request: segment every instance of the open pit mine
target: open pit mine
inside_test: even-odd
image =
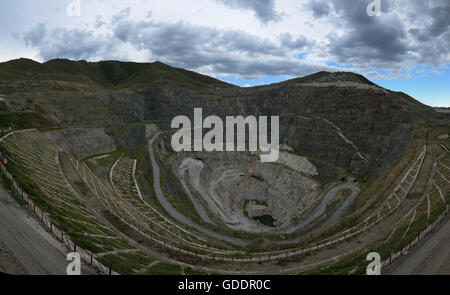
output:
[[[11,223],[10,231],[24,232],[31,222],[42,229],[47,238],[30,233],[28,237],[37,246],[29,250],[46,257],[44,262],[37,263],[21,258],[21,246],[1,245],[12,259],[8,265],[18,273],[58,273],[66,268],[59,258],[65,252],[79,252],[86,273],[121,274],[286,274],[323,273],[357,274],[366,273],[367,253],[378,252],[384,269],[395,271],[394,262],[419,244],[445,219],[450,203],[450,114],[424,105],[403,93],[385,89],[356,74],[347,72],[322,72],[272,85],[249,88],[241,88],[192,72],[157,63],[88,62],[57,59],[42,63],[21,59],[0,64],[0,72],[9,74],[0,74],[0,112],[1,192],[2,204],[15,200],[17,214],[1,213],[0,241],[7,241],[5,225]],[[279,118],[278,139],[275,161],[262,161],[266,153],[256,146],[252,149],[173,149],[173,138],[179,130],[170,124],[177,115],[195,123],[195,109],[201,109],[203,118],[211,116],[224,122],[231,116]],[[196,147],[194,123],[188,129],[188,146]],[[222,132],[214,132],[216,148],[228,140]],[[268,143],[275,129],[266,128]],[[244,139],[244,146],[251,146],[249,136]],[[33,216],[26,222],[24,215]]]

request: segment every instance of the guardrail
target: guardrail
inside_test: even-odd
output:
[[[442,223],[450,211],[450,206],[448,205],[447,204],[445,211],[442,212],[435,221],[422,231],[418,234],[418,236],[405,246],[400,249],[399,251],[395,252],[391,252],[388,258],[382,262],[381,266],[383,267],[391,264],[396,260],[401,257],[407,255],[412,248],[418,244],[418,242],[422,240],[431,233],[432,233],[434,229]]]

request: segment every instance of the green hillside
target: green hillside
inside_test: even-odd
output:
[[[0,83],[7,84],[11,81],[56,81],[85,84],[91,86],[106,88],[144,88],[153,86],[176,85],[192,88],[225,87],[234,87],[231,85],[208,76],[202,75],[194,72],[176,68],[167,65],[160,62],[148,63],[142,63],[111,61],[92,62],[82,61],[73,61],[65,59],[56,59],[41,63],[28,59],[23,58],[1,63],[0,64]]]

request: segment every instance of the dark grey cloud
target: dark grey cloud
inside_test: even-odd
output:
[[[344,63],[357,63],[361,64],[366,63],[395,62],[399,62],[403,61],[409,49],[405,29],[399,19],[395,17],[386,17],[381,20],[375,20],[371,22],[358,24],[352,23],[352,29],[350,29],[342,36],[338,37],[333,35],[328,35],[331,42],[328,52],[337,57],[339,62]]]
[[[429,0],[427,1],[411,1],[411,9],[408,17],[413,21],[413,27],[408,30],[410,39],[413,41],[414,45],[411,49],[415,54],[415,63],[438,67],[450,63],[450,2],[447,0]]]
[[[331,2],[334,10],[339,18],[333,20],[334,23],[342,28],[344,32],[342,35],[331,34],[328,36],[330,43],[328,50],[329,54],[335,57],[339,63],[352,63],[367,68],[383,65],[404,62],[410,48],[404,23],[397,14],[386,14],[393,8],[389,0],[381,0],[382,15],[377,17],[371,17],[366,13],[367,5],[371,2],[367,0],[357,0],[347,1],[333,0]]]
[[[430,33],[434,36],[438,37],[444,33],[448,32],[450,27],[450,2],[447,2],[445,6],[432,7],[431,12],[431,18],[434,20],[429,28]]]
[[[277,74],[290,75],[294,66],[298,67],[301,65],[296,61],[290,61],[290,66],[283,69],[280,63],[275,64],[269,60],[289,59],[292,52],[299,53],[312,44],[303,36],[295,37],[287,33],[279,36],[278,42],[273,41],[255,36],[242,31],[232,30],[220,30],[213,28],[201,26],[196,26],[182,22],[172,23],[165,23],[149,21],[134,22],[130,21],[121,21],[114,28],[114,36],[121,41],[131,44],[139,50],[148,50],[154,58],[169,62],[174,65],[194,69],[207,66],[213,67],[215,71],[223,73],[232,73],[244,76],[271,75]],[[244,60],[247,65],[242,64]]]
[[[266,24],[270,22],[277,22],[281,20],[281,16],[275,9],[275,0],[216,0],[216,1],[224,4],[230,7],[237,9],[241,9],[252,10],[255,14],[255,15],[261,23]]]
[[[106,57],[113,51],[116,44],[109,37],[95,35],[93,31],[78,29],[65,29],[57,28],[47,33],[46,24],[39,24],[39,25],[23,36],[28,46],[31,46],[37,48],[41,57],[45,60],[56,58],[65,58],[79,60],[84,59],[88,60],[97,57]]]
[[[250,34],[243,31],[233,30],[219,30],[211,27],[197,26],[182,22],[170,23],[166,23],[147,21],[136,22],[124,21],[115,26],[113,32],[116,37],[123,42],[129,42],[139,49],[150,49],[153,53],[160,54],[166,52],[168,56],[173,55],[180,55],[180,53],[191,51],[208,52],[223,52],[221,51],[236,52],[251,56],[265,54],[263,55],[285,56],[293,50],[301,50],[311,43],[303,36],[294,37],[289,33],[282,34],[279,38],[279,43]]]
[[[301,35],[296,38],[294,37],[289,33],[284,33],[280,35],[279,39],[281,43],[283,48],[288,48],[291,50],[298,50],[300,51],[307,46],[312,44],[313,41],[309,40],[304,36]]]
[[[329,21],[344,32],[338,35],[333,33],[328,35],[329,47],[326,49],[330,57],[341,63],[352,63],[361,68],[380,68],[392,71],[398,71],[407,64],[420,64],[434,66],[444,65],[450,63],[450,0],[425,0],[409,1],[381,0],[382,15],[378,17],[367,16],[366,9],[371,0],[354,0],[350,1],[332,0],[329,3],[336,16],[329,14]],[[320,9],[315,6],[318,2],[317,0],[310,0],[307,6],[314,14],[321,13]]]
[[[444,34],[450,30],[450,1],[421,1],[412,3],[412,12],[407,16],[410,18],[417,21],[415,23],[416,27],[410,30],[413,35],[421,40],[431,40]]]
[[[329,1],[313,0],[309,0],[304,6],[304,7],[312,12],[313,16],[317,18],[321,18],[327,16],[328,16],[331,11],[331,6]]]
[[[110,58],[121,45],[128,44],[137,50],[147,52],[149,60],[160,60],[174,66],[195,70],[207,69],[217,73],[239,75],[243,77],[255,77],[269,75],[295,75],[306,74],[312,71],[325,69],[324,67],[306,63],[293,58],[294,53],[300,53],[314,44],[302,35],[294,36],[288,33],[282,34],[275,40],[270,40],[253,35],[240,30],[220,30],[210,27],[198,26],[183,22],[156,22],[151,20],[137,21],[127,20],[125,16],[124,19],[118,21],[114,27],[110,36],[97,35],[92,31],[80,29],[59,29],[53,30],[42,37],[41,31],[47,32],[44,25],[35,28],[26,34],[27,44],[38,49],[41,57],[45,60],[56,58],[85,59],[89,60],[101,58],[105,59]]]

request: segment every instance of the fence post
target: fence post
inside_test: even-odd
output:
[[[74,252],[78,252],[76,251],[77,247],[77,244],[74,240]]]
[[[109,266],[109,270],[108,275],[111,275],[112,273],[112,262]]]
[[[92,267],[93,261],[93,254],[91,251],[90,260],[90,264]]]

